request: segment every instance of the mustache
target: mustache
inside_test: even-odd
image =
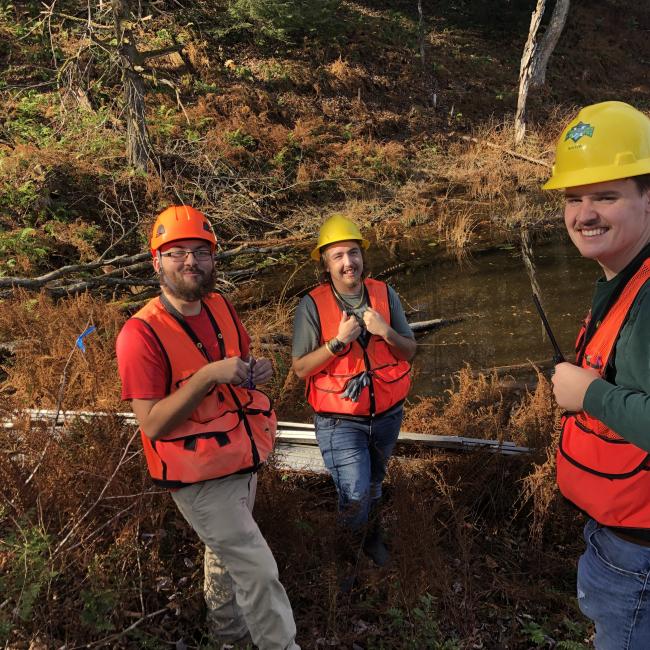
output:
[[[197,273],[203,276],[207,273],[196,265],[186,265],[182,268],[181,272],[188,272]]]

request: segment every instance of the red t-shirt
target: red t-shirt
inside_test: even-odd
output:
[[[166,390],[169,380],[167,364],[159,343],[146,324],[139,319],[131,318],[125,323],[116,340],[116,349],[119,373],[122,380],[122,400],[143,399],[161,399],[167,396]],[[204,346],[213,362],[221,359],[219,346],[206,311],[202,310],[197,316],[185,316],[186,322]],[[236,323],[241,335],[242,351],[241,357],[245,359],[249,356],[250,337],[239,319],[235,314]],[[194,346],[188,336],[188,346]]]

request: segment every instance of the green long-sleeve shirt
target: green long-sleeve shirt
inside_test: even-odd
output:
[[[605,424],[628,441],[645,450],[650,452],[650,282],[646,282],[634,301],[615,347],[614,371],[608,379],[599,379],[591,383],[586,393],[583,406],[585,411]],[[592,321],[600,322],[612,298],[650,254],[650,247],[646,247],[623,271],[607,282],[604,277],[598,280],[592,302]]]

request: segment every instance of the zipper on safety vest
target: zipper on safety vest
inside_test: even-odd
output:
[[[229,389],[234,400],[238,407],[239,414],[242,419],[245,428],[250,441],[254,467],[259,466],[260,462],[259,453],[244,409],[236,394],[230,385],[231,384],[224,384]]]
[[[163,295],[161,301],[166,309],[176,320],[206,360],[211,364],[212,360],[208,351],[198,338],[196,334],[186,322],[182,315],[173,307]],[[226,386],[229,390],[238,408],[238,412],[243,422],[251,444],[251,448],[254,466],[257,467],[260,463],[260,457],[245,411],[230,384],[220,384],[219,386]],[[212,313],[205,303],[202,300],[201,304],[206,313],[215,333],[220,350],[221,358],[225,359],[226,352],[223,335]],[[218,386],[217,393],[221,397]]]
[[[373,376],[371,372],[371,367],[367,351],[365,347],[361,346],[363,351],[364,359],[365,364],[369,379],[369,387],[368,385],[370,402],[369,409],[369,413],[370,417],[374,417],[376,408],[375,400],[374,383]]]

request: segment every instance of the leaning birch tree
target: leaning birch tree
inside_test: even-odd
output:
[[[528,36],[523,53],[520,66],[518,102],[515,118],[514,138],[517,145],[523,141],[526,128],[526,106],[530,88],[544,84],[547,66],[551,55],[558,41],[565,24],[569,8],[570,0],[557,0],[547,28],[542,39],[538,42],[538,33],[546,7],[546,0],[538,0],[532,15]]]

